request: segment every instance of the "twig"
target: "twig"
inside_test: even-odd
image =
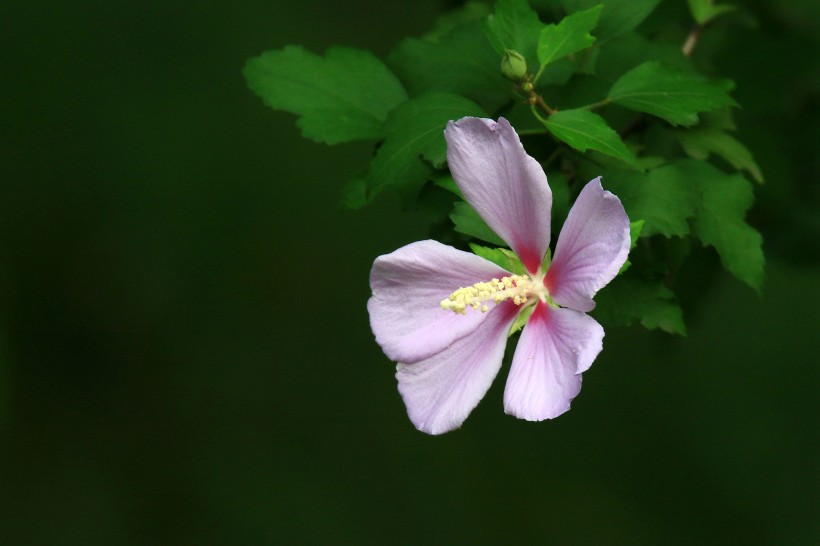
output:
[[[699,39],[703,32],[704,28],[701,24],[694,24],[691,29],[690,32],[682,46],[681,50],[684,56],[690,57]]]

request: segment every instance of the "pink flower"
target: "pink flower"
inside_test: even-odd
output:
[[[628,256],[630,242],[629,221],[619,199],[602,188],[599,177],[586,184],[578,197],[559,236],[551,265],[544,271],[541,263],[549,248],[552,195],[540,163],[526,154],[514,129],[506,119],[465,118],[449,123],[445,131],[449,168],[466,200],[519,257],[529,275],[516,275],[485,259],[430,240],[413,243],[375,260],[369,280],[373,294],[368,303],[372,331],[388,358],[397,362],[398,387],[412,422],[419,430],[436,435],[458,428],[485,395],[500,368],[509,332],[518,314],[531,311],[519,339],[505,388],[504,403],[506,413],[531,421],[549,420],[567,411],[581,387],[581,374],[588,369],[602,348],[603,328],[585,313],[594,309],[593,295],[615,277]]]

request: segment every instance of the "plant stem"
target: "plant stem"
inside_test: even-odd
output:
[[[687,57],[690,57],[704,29],[702,25],[698,24],[694,24],[691,29],[690,32],[681,48],[682,53]]]
[[[535,104],[531,104],[531,111],[532,113],[541,123],[546,124],[548,120],[540,114],[536,108]]]
[[[554,150],[552,153],[545,161],[542,165],[545,170],[553,161],[559,157],[562,150],[560,146]]]
[[[537,135],[548,134],[548,131],[545,129],[525,129],[521,130],[517,130],[517,134],[525,136],[532,135]]]
[[[557,110],[552,108],[545,102],[541,96],[533,93],[535,100],[535,104],[537,105],[546,112],[550,115],[554,114]]]
[[[608,98],[603,99],[603,100],[590,104],[578,107],[578,109],[588,110],[592,110],[600,108],[605,106],[613,102]]]

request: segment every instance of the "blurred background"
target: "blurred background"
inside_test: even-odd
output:
[[[762,298],[727,274],[711,277],[687,296],[688,338],[632,329],[608,329],[603,350],[571,412],[550,423],[524,423],[502,413],[503,380],[496,383],[461,430],[435,439],[413,429],[395,388],[394,368],[373,341],[365,306],[371,260],[430,233],[430,218],[385,198],[359,213],[342,213],[337,206],[341,183],[363,167],[372,151],[367,144],[328,147],[302,140],[291,115],[269,110],[246,87],[240,72],[246,58],[295,42],[317,52],[337,43],[366,48],[383,57],[400,39],[426,31],[447,2],[321,1],[97,1],[55,2],[7,0],[0,5],[0,371],[0,545],[119,544],[820,544],[820,335],[820,190],[820,47],[820,5],[813,0],[735,2],[749,15],[725,32],[702,38],[717,73],[737,81],[739,138],[750,146],[767,177],[749,221],[764,233],[768,265]],[[661,4],[688,23],[685,3],[667,0]]]

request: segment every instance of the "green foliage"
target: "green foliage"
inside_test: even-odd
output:
[[[540,34],[537,51],[539,63],[543,66],[547,65],[557,60],[587,48],[595,42],[595,37],[590,34],[597,24],[602,6],[598,5],[589,9],[577,12],[564,18],[558,25],[552,24],[544,27]]]
[[[700,205],[696,216],[693,220],[693,232],[703,243],[714,247],[720,256],[722,263],[727,270],[756,290],[760,290],[763,280],[764,258],[762,250],[762,236],[745,222],[744,218],[754,199],[751,184],[740,175],[728,175],[706,163],[689,161],[684,164],[690,177],[697,185],[701,193]]]
[[[531,305],[526,307],[520,312],[519,312],[510,328],[508,335],[511,336],[523,328],[526,324],[529,318],[535,310],[535,306]]]
[[[601,116],[586,110],[575,109],[558,111],[545,120],[544,124],[553,135],[573,148],[583,152],[589,149],[595,150],[616,158],[630,165],[636,165],[636,159],[634,155],[625,145],[619,136],[606,122]]]
[[[455,231],[498,246],[503,246],[507,244],[497,235],[492,230],[469,204],[463,201],[454,202],[452,211],[449,216],[454,225]]]
[[[630,251],[635,248],[638,239],[642,231],[645,224],[645,220],[639,220],[630,222]],[[619,271],[619,275],[623,273],[632,265],[628,258]]]
[[[596,32],[597,39],[602,43],[635,29],[656,7],[660,0],[609,0],[602,2],[595,0],[560,0],[561,4],[568,13],[573,13],[599,5],[603,6]]]
[[[645,173],[637,173],[622,171],[612,171],[602,179],[607,189],[620,198],[630,218],[645,220],[641,235],[648,236],[658,234],[668,237],[688,235],[690,231],[688,220],[694,215],[697,205],[697,190],[695,185],[677,165],[672,164],[653,169]]]
[[[712,0],[688,0],[689,7],[693,17],[698,24],[704,25],[720,15],[726,13],[736,10],[735,6],[724,4],[719,4],[715,5]]]
[[[692,72],[691,61],[681,51],[680,45],[660,42],[656,43],[636,32],[628,32],[608,42],[605,47],[598,47],[594,71],[598,76],[612,84],[621,76],[630,70],[648,61],[656,61],[685,72]]]
[[[368,177],[368,198],[370,199],[385,189],[391,187],[412,192],[418,191],[431,173],[433,167],[441,167],[446,159],[446,146],[443,133],[447,121],[466,116],[487,116],[483,109],[468,99],[452,94],[430,93],[409,100],[391,112],[385,124],[386,139],[373,160]]]
[[[708,127],[697,127],[687,130],[677,131],[676,135],[687,154],[694,159],[705,160],[713,153],[722,158],[738,170],[746,170],[759,184],[764,182],[762,173],[751,153],[743,144],[720,128]]]
[[[540,32],[544,25],[539,19],[537,13],[531,8],[526,0],[498,0],[495,6],[495,12],[486,19],[485,28],[489,40],[499,55],[503,55],[506,50],[515,50],[522,54],[530,67],[538,66],[535,54]]]
[[[764,261],[761,235],[744,220],[754,200],[753,187],[741,172],[762,183],[764,173],[736,133],[732,118],[731,80],[704,77],[696,67],[710,65],[707,59],[690,59],[702,32],[711,32],[713,18],[730,12],[732,8],[701,0],[689,0],[692,19],[670,21],[666,13],[680,13],[663,5],[656,17],[650,17],[660,0],[540,0],[536,11],[527,0],[499,0],[492,6],[473,2],[441,16],[431,31],[419,37],[403,39],[387,58],[387,66],[367,52],[334,46],[322,58],[293,45],[250,60],[244,72],[250,86],[270,107],[297,113],[304,136],[327,144],[364,139],[377,140],[369,167],[349,180],[342,190],[342,207],[357,209],[385,191],[400,194],[405,205],[425,209],[460,234],[501,248],[470,244],[474,252],[513,272],[524,271],[514,255],[465,200],[446,168],[445,123],[466,116],[507,117],[520,133],[527,151],[543,164],[553,191],[552,228],[557,233],[583,183],[597,176],[622,201],[631,220],[631,253],[617,278],[597,296],[596,316],[605,324],[634,324],[683,335],[685,328],[675,292],[683,275],[677,275],[694,253],[717,253],[724,268],[757,291],[762,286]]]
[[[470,98],[489,110],[494,110],[512,99],[511,83],[503,77],[499,69],[500,57],[489,43],[479,21],[456,27],[436,40],[407,38],[388,56],[388,63],[404,83],[410,94],[415,95],[432,91],[450,92]]]
[[[528,274],[526,269],[516,254],[510,250],[505,248],[492,248],[479,245],[474,243],[470,243],[470,248],[473,253],[494,263],[506,270],[515,274],[522,275]]]
[[[382,125],[390,111],[406,99],[407,95],[397,78],[371,53],[356,49],[336,46],[328,49],[324,59],[298,46],[288,46],[281,50],[270,51],[248,61],[244,69],[244,75],[250,88],[270,107],[299,115],[298,125],[306,138],[330,144],[369,139],[378,139],[384,136]]]
[[[366,173],[355,176],[348,180],[342,189],[341,206],[342,210],[353,210],[363,207],[367,202],[367,178]]]
[[[637,321],[647,329],[660,329],[669,333],[685,335],[686,330],[681,311],[673,292],[659,281],[646,281],[625,275],[617,278],[596,296],[596,307],[591,314],[605,324],[628,326]]]
[[[630,217],[645,219],[642,235],[660,234],[668,237],[693,235],[717,251],[725,268],[753,288],[759,289],[762,283],[764,262],[761,235],[744,221],[744,217],[753,202],[751,184],[740,175],[730,175],[704,162],[685,160],[651,170],[644,174],[623,172],[610,176],[607,188],[620,197]]]
[[[730,80],[709,81],[698,75],[685,73],[657,62],[646,62],[628,72],[619,78],[610,90],[609,99],[622,106],[635,110],[655,115],[675,125],[691,126],[698,122],[698,113],[712,110],[725,106],[736,106],[735,101],[728,95],[728,91],[734,87]]]

